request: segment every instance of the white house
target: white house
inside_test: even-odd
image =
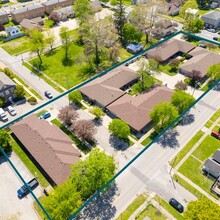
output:
[[[187,10],[185,12],[185,18],[189,17],[187,16],[193,16],[191,17],[198,18],[199,16],[199,10],[197,9],[187,8]]]
[[[18,27],[16,26],[9,26],[8,29],[7,27],[5,31],[8,33],[9,36],[13,36],[20,35],[20,31]]]

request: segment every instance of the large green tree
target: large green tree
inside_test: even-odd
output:
[[[123,32],[124,40],[127,42],[133,42],[131,41],[139,42],[141,41],[142,33],[138,31],[134,25],[130,23],[126,23],[123,27]]]
[[[103,115],[104,117],[104,113],[102,109],[103,108],[101,108],[97,106],[96,106],[90,110],[90,113],[94,115],[96,119],[100,119]]]
[[[123,3],[123,0],[118,0],[117,3],[118,1],[117,7],[114,14],[114,20],[115,24],[119,37],[120,40],[122,44],[124,44],[124,40],[123,29],[125,22],[126,24],[125,11],[125,7]]]
[[[185,3],[181,8],[179,13],[182,18],[186,17],[185,16],[185,12],[188,8],[197,9],[198,9],[198,5],[196,0],[189,0],[185,2]]]
[[[130,133],[130,128],[127,123],[119,119],[113,119],[111,123],[109,125],[109,131],[113,133],[112,134],[121,139],[126,139]]]
[[[25,93],[24,87],[21,85],[17,85],[14,91],[14,93],[16,96],[16,97],[20,98],[24,97]]]
[[[71,214],[75,213],[80,207],[82,205],[82,201],[80,193],[75,185],[69,180],[55,188],[55,190],[47,197],[43,197],[42,202],[42,203],[47,211],[50,215],[52,219],[57,220],[62,220],[67,219],[69,218]]]
[[[167,127],[174,119],[178,117],[178,112],[175,107],[171,104],[167,102],[161,102],[161,103],[155,106],[150,114],[150,117],[156,125],[155,124],[155,129],[158,133],[159,132]]]
[[[114,176],[115,168],[113,157],[112,157],[108,155],[103,151],[101,151],[97,148],[90,152],[89,157],[88,157],[84,160],[72,166],[71,181],[76,187],[77,189],[80,193],[83,199],[87,199],[89,197],[101,187],[106,183]]]
[[[201,199],[197,199],[199,200],[189,202],[185,211],[183,214],[185,220],[209,220],[207,219],[215,220],[219,220],[220,214],[220,206],[210,200],[209,200],[205,198]]]
[[[174,106],[175,106],[179,113],[180,114],[190,106],[195,100],[195,98],[191,95],[181,90],[177,90],[172,94],[171,99],[171,101]]]
[[[207,70],[207,74],[211,79],[211,80],[215,81],[220,79],[220,62],[219,64],[211,65],[213,66],[209,67],[208,72]]]
[[[45,49],[47,44],[46,45],[45,37],[43,33],[36,29],[32,29],[34,30],[28,32],[29,36],[29,46],[30,50],[32,53],[36,53],[39,59],[40,65],[41,65],[43,61],[42,60],[41,56]]]
[[[198,18],[194,18],[191,16],[189,16],[184,23],[184,30],[191,33],[199,33],[203,28],[204,30],[204,21],[202,19]]]
[[[10,137],[8,133],[4,130],[0,130],[0,145],[4,151],[5,151],[9,150],[10,146],[9,144],[10,140]]]
[[[68,96],[69,100],[74,103],[77,104],[79,104],[83,98],[81,92],[77,90],[74,91],[69,93]]]

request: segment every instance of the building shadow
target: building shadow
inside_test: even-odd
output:
[[[96,197],[93,201],[89,203],[89,205],[84,208],[77,217],[73,218],[76,220],[84,219],[89,220],[99,219],[101,220],[114,219],[114,217],[116,213],[116,207],[112,205],[114,198],[117,193],[118,189],[115,183],[112,183],[106,191]]]
[[[159,144],[164,148],[168,147],[173,148],[179,147],[180,145],[177,139],[177,136],[179,136],[179,134],[176,130],[175,128],[171,129],[170,129],[161,137],[160,138],[157,142]]]

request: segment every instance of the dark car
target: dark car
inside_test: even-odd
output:
[[[213,40],[218,41],[218,37],[213,37]]]
[[[169,200],[169,204],[173,207],[179,212],[182,213],[184,210],[184,206],[183,208],[182,204],[179,203],[176,199],[172,198]]]
[[[52,99],[53,98],[52,94],[48,91],[45,91],[44,93],[47,98]]]
[[[212,136],[220,140],[220,133],[216,131],[212,131],[211,133],[211,137]]]
[[[23,198],[25,196],[29,193],[28,187],[25,185],[23,185],[17,192],[19,198]],[[34,178],[27,183],[31,190],[35,189],[39,184],[39,182],[35,179],[37,178]]]
[[[208,47],[204,44],[199,44],[198,46],[202,48],[206,48]]]
[[[39,119],[46,119],[50,117],[51,117],[51,116],[50,112],[46,112],[44,113],[41,115],[40,115]]]

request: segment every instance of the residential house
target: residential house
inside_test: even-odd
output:
[[[77,163],[80,158],[80,153],[73,144],[73,141],[59,128],[55,125],[51,125],[48,121],[44,120],[40,120],[36,115],[31,115],[16,123],[10,127],[13,133],[15,139],[22,144],[23,148],[26,153],[34,162],[41,171],[43,175],[47,178],[52,185],[58,185],[64,182],[70,175],[70,169],[71,165]]]
[[[3,4],[8,3],[10,1],[8,0],[1,0],[0,3]]]
[[[34,4],[30,5],[18,8],[11,11],[10,12],[13,21],[19,23],[24,19],[31,19],[39,17],[43,17],[45,14],[44,10],[44,6],[43,6],[39,4]]]
[[[101,11],[102,9],[101,2],[98,0],[94,0],[90,2],[90,5],[95,13]]]
[[[9,26],[9,27],[5,29],[5,30],[9,36],[12,36],[10,37],[20,35],[20,29],[16,26]]]
[[[16,85],[5,73],[1,72],[0,73],[0,97],[3,97],[7,103],[7,100],[8,102],[9,97],[14,97],[14,92]]]
[[[124,66],[121,67],[116,69],[95,80],[80,88],[79,90],[84,96],[86,98],[100,106],[104,108],[125,94],[126,92],[125,90],[132,85],[138,80],[139,76],[136,72]]]
[[[60,19],[60,21],[62,21],[66,20],[71,17],[74,17],[75,15],[75,11],[74,13],[73,8],[72,6],[68,6],[68,7],[61,8],[56,10],[51,11],[54,12],[56,12],[58,15]]]
[[[36,29],[41,30],[41,27],[42,23],[40,22],[37,22],[37,19],[36,21],[33,19],[24,19],[20,22],[20,26],[25,30],[26,30],[30,29],[28,30]],[[43,19],[39,17],[38,16],[39,21],[41,19],[43,23]],[[40,23],[40,25],[38,24]]]
[[[180,0],[171,0],[169,1],[168,2],[168,14],[171,16],[175,16],[179,14],[180,8],[181,7]]]
[[[215,178],[218,178],[220,175],[220,164],[216,162],[211,158],[208,158],[205,162],[202,169],[203,171],[211,175]]]
[[[216,9],[215,8],[219,7],[220,3],[220,0],[213,0],[210,5],[211,10],[212,9]]]
[[[54,9],[63,8],[63,7],[72,6],[74,1],[75,0],[49,0],[45,2],[42,2],[42,4],[44,7],[45,12],[49,15]]]
[[[146,52],[146,57],[149,58],[156,58],[162,62],[162,63],[166,63],[170,61],[168,60],[175,58],[175,57],[185,55],[183,54],[188,53],[195,48],[195,45],[191,43],[187,42],[183,40],[178,40],[173,38],[163,43],[156,47]]]
[[[9,18],[8,17],[7,12],[3,11],[0,11],[0,23],[3,24],[8,23],[9,22]]]
[[[218,149],[212,157],[213,160],[220,164],[220,149]]]
[[[173,25],[172,21],[167,19],[162,19],[164,20],[161,20],[155,23],[155,25],[152,29],[150,35],[151,33],[151,36],[157,39],[165,38],[166,37],[174,33],[176,30]]]
[[[185,75],[186,75],[192,71],[192,70],[196,70],[200,72],[201,72],[201,76],[202,78],[205,77],[208,70],[210,66],[220,63],[220,55],[209,50],[199,47],[196,48],[189,52],[189,54],[191,57],[190,59],[186,61],[183,65],[180,66],[179,72]]]
[[[145,4],[149,1],[147,0],[131,0],[131,4],[135,5],[134,4],[136,5],[140,5]]]
[[[201,19],[203,20],[206,28],[211,28],[218,29],[220,26],[220,11],[212,11],[207,13],[203,15],[202,15]]]
[[[154,107],[154,106],[159,104],[162,101],[166,101],[170,102],[172,93],[172,90],[171,90],[165,86],[156,85],[153,89],[148,92],[144,94],[141,94],[133,97],[127,94],[126,94],[122,96],[111,104],[107,106],[107,108],[112,114],[128,123],[129,126],[136,131],[140,132],[146,129],[149,129],[152,124],[152,121],[150,117],[150,113]]]
[[[187,8],[185,12],[185,18],[191,17],[194,18],[198,18],[199,16],[199,10],[197,9]]]

